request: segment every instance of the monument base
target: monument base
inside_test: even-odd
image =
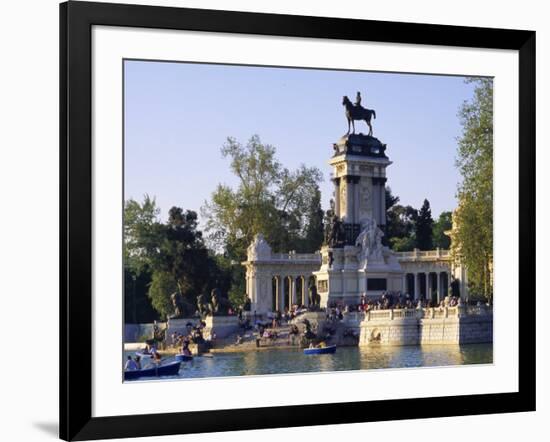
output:
[[[205,320],[206,324],[203,335],[205,339],[211,339],[213,333],[217,338],[225,338],[239,330],[239,321],[237,315],[232,316],[208,316]]]
[[[321,306],[325,307],[339,304],[346,305],[358,304],[362,296],[371,297],[379,297],[385,292],[394,292],[403,291],[403,272],[393,252],[385,246],[380,257],[362,260],[360,254],[361,250],[360,246],[345,246],[340,248],[333,248],[325,247],[321,248],[322,262],[320,270],[314,273],[317,280],[317,286],[321,301]]]

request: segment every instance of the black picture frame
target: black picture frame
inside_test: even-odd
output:
[[[60,438],[67,440],[82,440],[283,427],[527,411],[535,411],[535,310],[535,194],[535,32],[531,31],[299,16],[84,2],[70,2],[60,4],[60,289]],[[143,415],[92,417],[92,137],[91,30],[94,25],[168,29],[350,40],[516,50],[519,54],[519,238],[519,278],[522,294],[530,293],[529,303],[519,303],[519,392],[506,393],[276,407],[155,414],[153,419]]]

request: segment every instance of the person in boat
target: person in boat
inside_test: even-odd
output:
[[[134,358],[134,360],[138,370],[141,370],[141,357],[138,355],[137,354]]]
[[[191,356],[191,352],[189,348],[189,343],[187,340],[185,343],[184,341],[182,348],[181,353],[186,356]]]
[[[161,359],[161,355],[158,352],[155,347],[152,347],[151,350],[151,354],[152,358],[155,363],[160,363]]]
[[[138,370],[138,367],[135,361],[134,361],[130,355],[129,355],[126,362],[125,367],[124,366],[125,371],[133,371]]]

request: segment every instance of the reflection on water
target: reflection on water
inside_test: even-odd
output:
[[[195,357],[192,361],[182,363],[178,378],[193,378],[273,374],[372,369],[480,364],[493,363],[492,344],[472,344],[474,345],[416,346],[352,347],[338,347],[336,354],[316,355],[304,355],[301,349],[276,349],[238,353],[218,354]]]

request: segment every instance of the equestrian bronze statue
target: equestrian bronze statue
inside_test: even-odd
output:
[[[360,104],[360,96],[358,93],[357,105],[355,105],[351,102],[347,96],[344,96],[342,104],[345,106],[345,113],[348,123],[348,129],[347,133],[349,134],[350,130],[350,122],[353,129],[353,133],[355,133],[355,128],[354,121],[359,120],[365,121],[369,128],[368,136],[372,136],[373,132],[371,122],[371,118],[376,118],[376,114],[374,110],[364,108]]]

